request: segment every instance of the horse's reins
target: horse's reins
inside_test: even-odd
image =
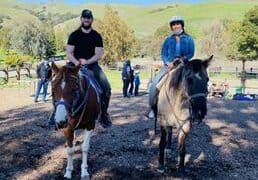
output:
[[[191,100],[194,98],[201,97],[205,97],[205,98],[207,97],[207,93],[198,93],[191,95],[185,94],[187,98],[187,101],[190,102],[189,110],[190,114],[190,123],[192,124],[193,119],[192,110]],[[181,129],[185,135],[186,134],[183,129],[183,127],[187,121],[186,120],[188,119],[180,119],[177,115],[173,107],[173,106],[170,101],[168,101],[170,105],[172,108],[171,107],[172,112],[177,120],[177,121],[179,125],[178,132],[178,136]],[[167,85],[165,82],[165,94],[168,100],[170,100],[170,98],[167,91]],[[169,77],[168,75],[166,78],[166,82]],[[184,122],[181,125],[180,121]]]
[[[83,110],[81,114],[78,122],[75,127],[76,128],[72,128],[72,127],[69,122],[69,120],[68,120],[67,124],[68,122],[68,127],[72,129],[73,130],[77,129],[79,125],[80,124],[86,109],[85,107],[87,106],[87,100],[89,96],[89,91],[91,84],[88,78],[85,74],[81,74],[82,77],[83,75],[88,82],[87,83],[86,95],[85,93],[84,97],[83,100],[80,104],[74,111],[73,107],[70,114],[70,117],[68,118],[71,118],[77,115],[82,108],[83,108]],[[57,107],[59,105],[63,105],[68,109],[69,109],[73,106],[71,104],[66,101],[59,101],[55,103],[55,107]],[[82,95],[83,93],[84,95],[83,91],[84,92],[81,82],[79,84]],[[77,76],[74,76],[72,77],[77,79]]]

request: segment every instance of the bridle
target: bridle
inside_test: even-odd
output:
[[[180,119],[176,113],[170,100],[171,99],[168,94],[167,89],[167,87],[165,87],[165,93],[169,103],[172,108],[171,109],[173,114],[177,120],[177,121],[179,125],[178,132],[179,134],[180,130],[184,131],[182,132],[186,134],[183,129],[183,127],[189,118],[191,126],[194,121],[193,108],[193,100],[196,98],[200,97],[204,97],[206,100],[207,98],[208,93],[197,93],[189,95],[187,92],[186,87],[187,86],[183,86],[185,94],[184,93],[185,101],[183,102],[188,103],[189,103],[189,111],[190,117],[189,117],[186,119]],[[180,66],[184,66],[182,65],[180,64]],[[167,78],[169,77],[168,75]]]
[[[87,101],[89,97],[89,93],[91,84],[89,78],[87,74],[83,73],[81,73],[79,77],[76,76],[77,81],[80,81],[76,83],[78,87],[80,90],[77,91],[76,92],[76,98],[73,102],[72,104],[68,102],[65,99],[56,101],[54,104],[55,108],[56,109],[58,105],[64,105],[68,113],[69,119],[70,119],[76,116],[83,108],[83,110],[79,118],[79,120],[74,129],[78,128],[78,127],[81,122],[83,115],[84,115],[87,104]],[[84,91],[82,86],[81,81],[81,80],[83,76],[85,80],[87,80],[86,84],[87,83],[86,91],[84,94],[83,91]],[[77,106],[78,100],[79,100],[80,96],[80,91],[82,95],[83,93],[84,97],[81,103]],[[68,127],[69,125],[71,129],[72,128],[71,126],[68,121]],[[75,108],[76,105],[77,107]]]

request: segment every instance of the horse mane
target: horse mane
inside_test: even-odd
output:
[[[182,79],[182,77],[184,66],[180,65],[182,66],[177,67],[172,74],[172,77],[170,83],[170,87],[178,88],[180,83]]]
[[[53,83],[53,86],[56,87],[60,84],[61,84],[61,80],[63,79],[67,82],[70,82],[68,83],[67,84],[68,88],[72,88],[72,89],[76,88],[76,81],[78,77],[79,79],[79,76],[73,72],[71,71],[75,68],[67,65],[64,66],[63,66],[55,76]]]
[[[196,73],[200,71],[201,71],[202,67],[202,63],[203,61],[199,59],[194,59],[190,61],[189,61],[183,65],[178,65],[180,66],[176,68],[172,74],[172,77],[170,83],[170,87],[178,88],[182,80],[183,76],[183,69],[186,68],[192,69],[194,73]]]

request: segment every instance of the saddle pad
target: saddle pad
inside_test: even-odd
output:
[[[82,88],[86,91],[87,86],[86,88],[85,83],[88,79],[91,85],[95,90],[97,92],[98,98],[98,102],[101,95],[102,94],[103,94],[102,88],[101,87],[95,78],[94,79],[93,73],[87,72],[90,70],[84,71],[86,70],[80,70],[79,75],[80,73],[80,78],[85,80],[81,80],[81,84]]]
[[[170,72],[165,74],[160,80],[158,84],[157,83],[156,88],[160,91],[166,80],[167,80],[168,76],[172,76],[171,75],[173,71],[174,70],[170,71]]]

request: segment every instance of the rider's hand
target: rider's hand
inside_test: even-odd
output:
[[[75,66],[80,66],[81,65],[80,61],[77,61],[73,62]]]
[[[86,59],[82,58],[79,59],[80,63],[80,64],[85,65],[89,64],[88,63]]]
[[[174,67],[174,65],[171,61],[171,63],[168,63],[167,66],[167,72],[171,71]]]

